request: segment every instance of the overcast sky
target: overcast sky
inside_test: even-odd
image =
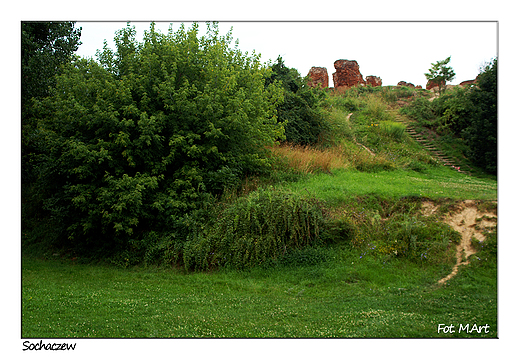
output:
[[[371,75],[379,76],[385,85],[395,85],[401,80],[425,87],[426,79],[424,75],[429,69],[432,63],[451,56],[450,64],[457,75],[451,84],[473,79],[478,75],[481,66],[498,55],[497,22],[392,22],[219,22],[220,34],[225,35],[232,25],[233,40],[239,39],[239,48],[250,53],[254,50],[262,55],[262,61],[276,60],[279,54],[284,59],[286,66],[297,69],[304,77],[312,66],[326,67],[329,75],[329,86],[333,86],[334,61],[339,59],[356,60],[364,77]],[[107,40],[110,47],[114,49],[113,37],[116,31],[126,26],[126,22],[79,22],[75,25],[82,28],[81,45],[77,54],[84,57],[95,57],[96,50],[103,48],[103,40]],[[141,42],[143,32],[149,29],[150,22],[132,22],[137,32],[137,39]],[[170,22],[156,22],[156,29],[163,33],[167,33]],[[199,27],[199,34],[204,35],[207,27],[203,22]],[[173,22],[174,31],[181,23]],[[184,24],[189,28],[192,23],[188,22]]]

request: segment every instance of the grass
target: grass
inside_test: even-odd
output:
[[[307,146],[302,146],[287,144],[270,148],[274,156],[279,156],[287,167],[293,169],[297,172],[305,174],[311,174],[321,172],[331,172],[331,170],[341,168],[345,166],[346,160],[340,147],[335,147],[320,149]]]
[[[465,199],[496,200],[497,196],[496,182],[492,180],[475,178],[465,175],[444,167],[431,168],[424,172],[418,172],[406,170],[385,171],[373,173],[343,170],[336,170],[330,174],[318,174],[290,184],[291,189],[298,192],[307,192],[334,205],[340,204],[347,198],[360,195],[376,193],[383,197],[397,198],[412,195],[436,199],[440,198]]]
[[[305,265],[267,268],[255,268],[249,271],[228,270],[211,273],[189,273],[168,269],[149,268],[119,269],[105,266],[76,264],[72,261],[24,258],[22,266],[23,278],[22,338],[118,338],[122,337],[141,338],[255,338],[316,338],[339,337],[343,338],[460,337],[497,337],[496,304],[496,270],[490,260],[484,269],[480,264],[471,265],[461,271],[461,275],[444,287],[436,287],[435,281],[451,271],[447,266],[425,266],[420,263],[399,260],[383,261],[370,256],[361,258],[357,253],[338,247],[328,249],[330,260],[310,266]],[[489,334],[437,334],[437,327],[439,323],[450,324],[469,323],[490,324]]]

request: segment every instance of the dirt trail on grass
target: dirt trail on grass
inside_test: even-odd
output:
[[[362,147],[370,153],[370,155],[375,156],[375,153],[374,153],[368,148],[364,145],[358,142],[357,141],[353,133],[352,136],[354,141],[358,146]],[[349,113],[346,118],[347,123],[348,123],[350,127],[350,123],[349,120],[351,116],[354,113]]]
[[[444,216],[443,221],[449,225],[455,230],[459,232],[462,236],[461,242],[457,246],[457,260],[452,272],[449,275],[438,281],[439,284],[443,284],[455,276],[458,272],[459,266],[468,264],[470,262],[466,259],[477,252],[470,241],[475,238],[479,241],[484,241],[486,228],[489,229],[497,226],[497,217],[496,213],[488,211],[483,211],[479,210],[476,202],[472,200],[465,200],[457,205],[455,210]],[[428,216],[434,214],[438,208],[431,202],[427,201],[423,203],[423,215]]]

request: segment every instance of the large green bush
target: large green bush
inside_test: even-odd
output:
[[[37,122],[34,112],[33,101],[47,97],[57,81],[55,76],[61,72],[63,65],[71,62],[74,54],[80,44],[81,28],[77,29],[74,22],[22,22],[20,35],[21,49],[20,67],[21,73],[21,112],[20,116],[21,144],[21,188],[22,210],[22,225],[25,229],[32,226],[39,221],[38,216],[41,200],[40,194],[35,190],[33,185],[38,176],[34,166],[37,154],[36,134]],[[37,238],[52,237],[52,231],[42,223]]]
[[[455,135],[460,137],[461,133],[469,124],[469,120],[473,112],[475,111],[474,106],[469,97],[470,91],[464,88],[455,88],[434,99],[432,103],[435,113],[439,118],[438,132],[443,133],[452,133]]]
[[[237,46],[231,47],[232,35],[219,36],[217,24],[209,24],[206,36],[199,36],[197,23],[188,31],[182,25],[178,31],[165,34],[156,32],[153,23],[140,44],[135,39],[135,29],[129,25],[117,33],[115,51],[106,46],[97,54],[98,60],[78,59],[64,69],[51,96],[37,103],[35,110],[39,117],[38,128],[33,135],[40,151],[37,188],[43,198],[44,208],[53,220],[60,235],[58,245],[82,251],[126,249],[151,231],[168,229],[186,237],[190,231],[187,220],[216,194],[236,185],[244,175],[268,169],[268,159],[265,147],[284,137],[283,125],[276,121],[275,110],[283,95],[277,84],[264,85],[271,71],[259,63],[259,56],[243,54]]]

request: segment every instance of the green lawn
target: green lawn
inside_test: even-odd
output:
[[[230,270],[210,273],[186,273],[180,270],[143,268],[125,269],[96,265],[76,264],[71,260],[44,260],[24,256],[22,266],[22,337],[97,338],[151,338],[218,337],[232,338],[353,337],[364,338],[497,337],[497,303],[496,258],[482,259],[460,271],[458,276],[443,287],[438,287],[435,282],[452,270],[448,265],[430,265],[400,260],[387,261],[369,256],[360,257],[357,252],[337,246],[327,250],[328,260],[315,265],[281,266],[270,268],[258,268],[244,272]],[[466,324],[489,325],[489,333],[466,332],[447,334],[437,332],[439,324]]]
[[[397,198],[404,196],[416,195],[433,199],[442,198],[461,199],[497,200],[497,184],[495,180],[471,177],[458,172],[449,168],[440,167],[430,169],[422,173],[411,171],[400,170],[371,173],[343,170],[334,170],[331,175],[323,173],[312,176],[288,185],[292,189],[299,192],[307,192],[333,204],[344,202],[346,197],[370,194],[377,194],[382,197]]]

